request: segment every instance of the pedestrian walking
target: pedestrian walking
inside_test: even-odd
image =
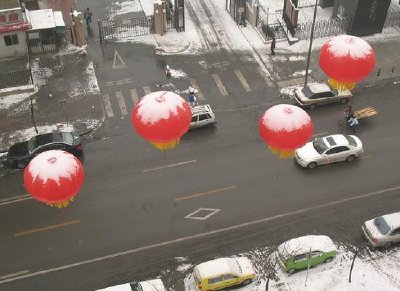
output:
[[[90,7],[87,7],[85,12],[84,13],[84,17],[86,21],[87,28],[89,29],[91,28],[92,18],[92,13],[89,8]]]
[[[271,43],[271,48],[270,46],[271,51],[271,55],[275,55],[275,51],[276,41],[275,37],[273,37]]]

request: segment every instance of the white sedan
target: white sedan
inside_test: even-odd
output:
[[[376,247],[383,246],[389,246],[394,243],[400,242],[400,212],[384,215],[365,222],[362,227],[365,236],[368,240],[372,246]]]
[[[333,135],[317,138],[313,141],[306,144],[295,151],[295,159],[299,165],[312,169],[320,165],[343,161],[352,161],[363,153],[363,145],[359,138],[353,135],[334,134],[336,135]]]
[[[153,280],[149,280],[136,283],[127,283],[119,285],[112,286],[104,289],[99,289],[95,291],[165,291],[167,290],[163,283],[160,279],[151,279]]]

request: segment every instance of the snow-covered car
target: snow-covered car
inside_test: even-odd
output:
[[[215,125],[216,122],[215,115],[212,110],[209,104],[205,104],[207,105],[199,105],[191,107],[192,115],[192,119],[190,125],[190,129],[198,128]]]
[[[363,146],[361,141],[356,135],[350,135],[336,134],[318,138],[313,141],[307,143],[302,147],[295,151],[295,159],[299,165],[312,169],[320,165],[328,164],[341,161],[352,161],[363,153]]]
[[[322,263],[326,263],[332,261],[337,254],[337,249],[333,241],[328,236],[322,235],[308,235],[306,236],[300,237],[289,240],[279,245],[275,255],[279,264],[284,271],[290,274],[294,273],[297,270],[305,269]]]
[[[365,236],[371,245],[375,247],[384,246],[389,246],[394,243],[400,242],[400,211],[395,213],[389,214],[378,217],[364,222],[365,223],[361,226]]]
[[[151,279],[153,280],[149,280],[140,282],[129,283],[118,285],[113,286],[102,289],[98,289],[94,291],[165,291],[167,290],[163,283],[161,279]]]
[[[251,261],[246,257],[232,257],[228,258],[221,258],[209,261],[196,265],[193,270],[193,275],[197,289],[200,290],[218,290],[237,285],[246,285],[252,282],[255,278],[255,272]]]
[[[332,90],[328,84],[322,83],[313,83],[303,87],[297,88],[294,92],[294,96],[296,101],[300,106],[307,107],[313,109],[320,105],[339,102],[343,104],[347,103],[349,99],[352,95],[351,91],[347,90],[338,91]]]

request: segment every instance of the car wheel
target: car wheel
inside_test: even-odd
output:
[[[293,274],[296,270],[293,268],[291,269],[290,269],[286,272],[289,274]]]
[[[251,283],[251,280],[249,279],[245,279],[247,280],[244,280],[242,284],[245,285],[247,285]]]
[[[347,103],[347,98],[342,98],[341,100],[340,98],[340,103],[343,104]]]
[[[333,259],[332,257],[328,257],[327,260],[326,258],[324,262],[327,263],[331,262]]]
[[[313,169],[317,167],[317,163],[316,162],[312,162],[308,164],[307,167],[309,169]]]
[[[346,160],[348,162],[350,162],[354,160],[355,158],[355,156],[353,155],[351,155],[347,157]]]
[[[27,166],[28,162],[26,161],[19,161],[18,163],[17,161],[16,167],[19,169],[23,169]]]
[[[314,103],[309,106],[310,110],[314,110],[315,109],[317,105]]]

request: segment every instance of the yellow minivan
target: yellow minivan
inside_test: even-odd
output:
[[[255,278],[255,272],[251,261],[246,257],[233,257],[229,258],[221,258],[199,264],[194,267],[193,271],[193,275],[197,289],[202,291],[215,290],[220,290],[231,286],[240,285],[246,285],[252,282]]]

